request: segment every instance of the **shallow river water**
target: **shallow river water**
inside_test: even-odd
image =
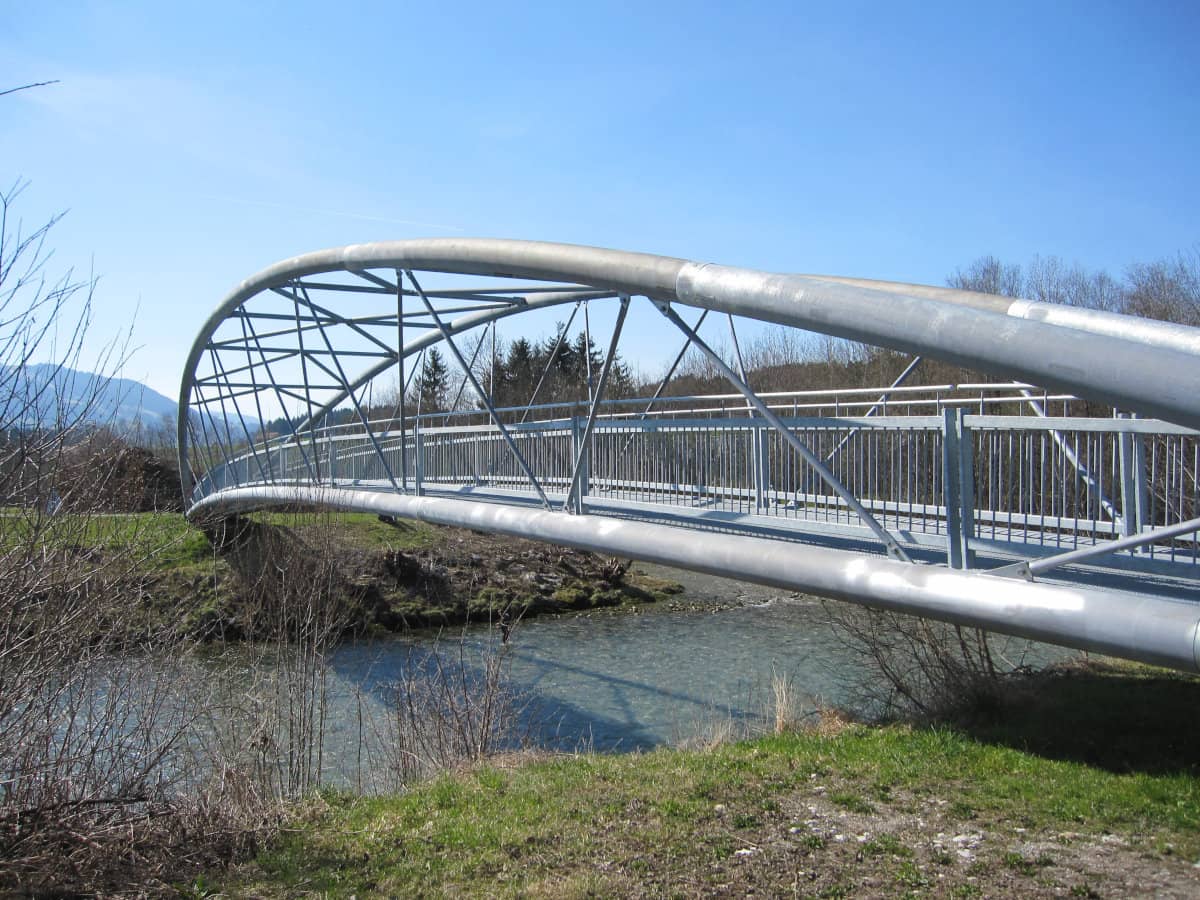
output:
[[[566,750],[589,747],[598,751],[629,751],[711,734],[728,726],[752,729],[770,724],[772,679],[782,677],[790,682],[796,714],[810,713],[819,705],[847,705],[857,682],[854,659],[834,636],[820,600],[775,589],[643,565],[643,571],[684,583],[688,609],[671,609],[671,603],[648,606],[642,612],[537,618],[519,624],[506,648],[508,674],[517,687],[532,692],[534,702],[527,729],[541,745]],[[450,630],[438,638],[429,634],[348,644],[334,653],[329,727],[332,757],[338,758],[339,735],[345,747],[354,746],[362,733],[362,706],[369,716],[379,713],[405,666],[437,646],[471,661],[500,645],[495,629]],[[1063,655],[1066,651],[1034,646],[1032,655],[1043,661]],[[1030,654],[1029,645],[1020,641],[1022,653]]]

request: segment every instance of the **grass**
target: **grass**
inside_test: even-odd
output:
[[[31,510],[11,507],[0,509],[0,554],[7,549],[25,552],[34,545],[40,552],[56,552],[87,559],[108,558],[115,562],[114,570],[129,579],[130,594],[140,599],[119,622],[99,622],[99,626],[128,632],[131,639],[165,628],[205,638],[240,638],[239,610],[245,605],[244,588],[226,556],[216,553],[204,531],[176,512],[88,514],[62,512],[48,520],[36,521]],[[384,549],[406,551],[429,547],[437,541],[437,529],[418,523],[387,524],[369,514],[307,513],[280,513],[252,515],[258,522],[297,532],[301,541],[309,531],[322,548],[332,539],[340,546],[371,553]],[[36,545],[24,540],[35,527],[41,529]]]
[[[1194,752],[1200,726],[1179,717],[1200,699],[1200,680],[1144,668],[1119,666],[1043,676],[1006,719],[952,727],[846,725],[836,729],[780,734],[699,751],[663,750],[637,755],[540,758],[445,775],[399,796],[369,798],[327,794],[304,805],[274,844],[241,869],[208,877],[231,896],[468,895],[510,896],[679,895],[749,892],[814,896],[947,896],[1106,895],[1104,879],[1123,878],[1125,890],[1169,866],[1179,879],[1200,879],[1190,864],[1200,857],[1200,765]],[[1172,721],[1176,738],[1133,754],[1123,736],[1145,718]]]
[[[142,563],[149,571],[162,572],[202,562],[213,555],[203,531],[191,525],[180,513],[161,512],[98,514],[82,514],[65,512],[57,515],[51,520],[44,520],[45,536],[50,546],[126,554],[132,560]],[[35,527],[25,510],[9,508],[4,511],[0,531],[0,547],[14,547]]]
[[[362,513],[304,512],[253,513],[250,518],[261,523],[294,530],[303,533],[311,529],[320,529],[322,541],[328,540],[331,534],[335,540],[363,549],[399,550],[406,551],[422,549],[436,545],[438,538],[438,529],[420,522],[397,519],[394,524],[384,523],[375,515]]]
[[[93,540],[94,544],[111,549],[127,548],[152,571],[161,572],[211,562],[214,553],[204,533],[189,523],[180,513],[152,513],[120,514],[93,518],[88,524],[85,535]]]
[[[612,582],[606,561],[582,554],[528,549],[525,544],[459,529],[446,529],[407,520],[384,521],[372,514],[292,511],[247,515],[259,537],[272,530],[289,546],[334,560],[351,628],[363,634],[382,634],[419,627],[438,627],[467,621],[488,622],[498,617],[596,610],[665,599],[680,586],[634,572],[622,583]],[[242,553],[230,542],[217,553],[202,530],[175,513],[84,515],[64,512],[50,520],[37,547],[82,558],[108,557],[116,563],[113,571],[129,581],[131,595],[141,597],[136,612],[111,625],[127,632],[131,641],[162,627],[204,639],[239,640],[256,637],[256,603],[251,592],[264,571],[257,544]],[[0,509],[0,553],[7,545],[24,552],[19,538],[48,523],[36,523],[25,510]]]
[[[165,512],[86,514],[60,513],[47,533],[50,540],[83,548],[125,552],[143,562],[150,571],[163,573],[212,561],[213,550],[203,531],[191,523],[181,513]],[[355,513],[257,513],[249,517],[259,522],[304,533],[312,529],[321,529],[321,541],[327,541],[331,533],[336,540],[363,549],[415,550],[435,545],[437,539],[437,529],[418,522],[383,523],[374,515]],[[23,510],[10,507],[0,511],[4,525],[0,529],[0,546],[11,543],[29,531],[30,522]]]

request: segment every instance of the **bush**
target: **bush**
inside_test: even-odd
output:
[[[1014,639],[994,636],[982,630],[957,626],[910,616],[826,600],[825,610],[843,647],[854,660],[856,706],[881,719],[906,718],[941,720],[993,714],[1004,705],[1008,678],[1023,667],[1007,658],[1003,651],[1008,645],[1021,643]]]

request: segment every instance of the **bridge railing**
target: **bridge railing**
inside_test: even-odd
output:
[[[1050,392],[1021,382],[990,382],[860,388],[839,388],[765,392],[757,394],[767,407],[781,416],[834,417],[882,414],[909,415],[937,415],[948,406],[968,408],[978,413],[1034,414],[1030,402],[1040,405],[1047,414],[1067,415],[1083,403],[1075,395]],[[726,417],[744,415],[747,403],[741,393],[692,395],[664,395],[653,398],[605,398],[599,403],[600,419]],[[505,422],[556,421],[586,412],[587,401],[575,400],[496,408]],[[429,427],[488,423],[488,411],[476,408],[422,413],[411,418]],[[360,427],[354,422],[345,429]]]
[[[970,566],[974,554],[1047,556],[1185,523],[1200,516],[1200,434],[1152,419],[982,415],[945,403],[937,416],[788,416],[783,421],[872,515],[906,545],[944,551],[952,566]],[[800,459],[776,429],[742,409],[737,416],[608,417],[598,421],[581,453],[583,417],[509,424],[512,441],[552,504],[563,504],[579,457],[578,493],[582,510],[596,514],[673,516],[703,525],[752,531],[789,529],[834,539],[871,537],[849,504]],[[322,429],[277,439],[212,468],[196,486],[193,500],[229,487],[266,483],[305,484],[418,493],[470,492],[482,499],[532,503],[537,496],[526,474],[494,424],[429,425],[426,419],[411,429],[366,432],[359,426]],[[1113,556],[1107,563],[1122,566],[1166,563],[1200,570],[1200,548],[1195,531],[1148,542]]]

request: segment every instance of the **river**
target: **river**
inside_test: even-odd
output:
[[[502,648],[508,677],[533,701],[526,711],[523,733],[537,744],[558,750],[634,751],[722,733],[753,731],[772,724],[772,679],[786,679],[792,689],[795,716],[810,714],[819,706],[852,706],[858,702],[861,674],[854,656],[835,634],[820,600],[760,586],[651,566],[640,567],[650,574],[684,584],[686,604],[653,604],[638,611],[536,618],[517,625],[508,644],[501,646],[497,631],[485,626],[345,644],[333,653],[331,664],[328,758],[346,775],[346,758],[363,737],[362,718],[380,716],[405,668],[439,650],[477,670],[488,653]],[[1043,662],[1065,656],[1069,651],[1001,638],[1007,658]]]

